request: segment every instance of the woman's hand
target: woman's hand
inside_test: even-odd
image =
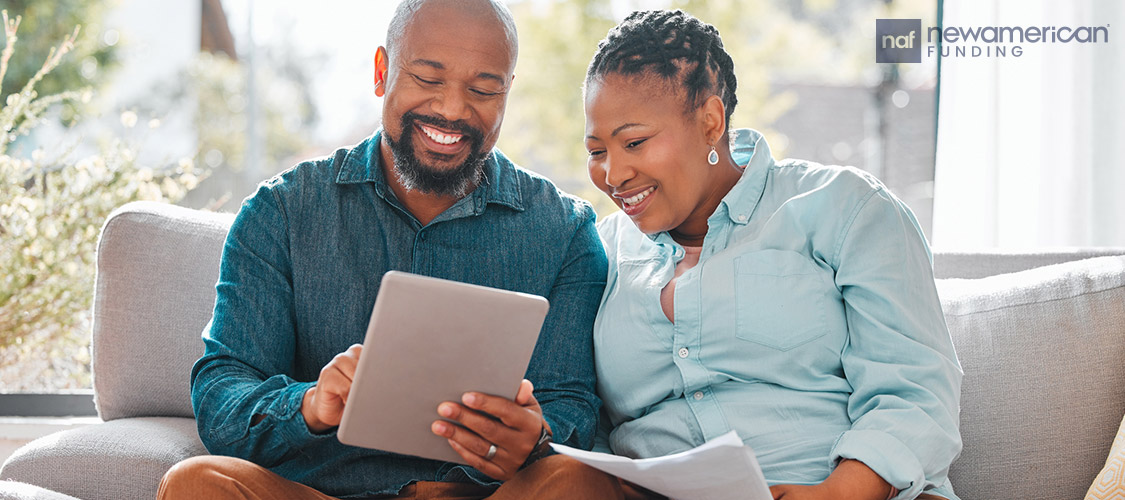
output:
[[[845,498],[836,495],[822,484],[815,485],[778,485],[770,487],[770,491],[774,500],[788,500],[821,499],[828,500]]]
[[[869,467],[857,460],[842,460],[826,480],[818,485],[777,485],[769,488],[774,500],[837,499],[862,500],[887,500],[898,492]]]

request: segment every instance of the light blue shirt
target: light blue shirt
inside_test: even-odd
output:
[[[958,425],[961,372],[935,289],[930,251],[913,213],[872,176],[857,169],[790,160],[775,162],[763,137],[753,130],[738,130],[732,148],[736,162],[747,169],[711,216],[699,263],[675,281],[673,325],[662,312],[659,296],[685,251],[666,232],[646,237],[622,212],[606,217],[598,226],[609,260],[609,277],[596,324],[594,341],[599,393],[605,405],[601,450],[632,457],[651,457],[677,453],[733,430],[755,451],[769,484],[815,484],[824,480],[841,458],[860,460],[901,491],[897,498],[913,498],[924,490],[955,499],[946,474],[962,448]]]

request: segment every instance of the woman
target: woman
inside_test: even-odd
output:
[[[955,499],[946,472],[959,451],[958,408],[961,373],[935,291],[929,250],[912,212],[876,179],[860,170],[795,161],[775,162],[763,137],[753,130],[729,131],[728,123],[736,103],[734,66],[714,28],[680,11],[634,12],[602,41],[589,68],[585,86],[586,142],[590,179],[622,209],[598,225],[611,263],[609,279],[595,328],[596,364],[606,420],[602,450],[633,457],[661,456],[691,448],[733,429],[755,450],[775,498],[876,499],[934,496]]]

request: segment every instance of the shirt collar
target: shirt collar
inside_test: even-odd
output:
[[[768,143],[760,132],[750,129],[736,129],[731,134],[731,148],[733,158],[736,164],[744,168],[743,175],[722,200],[715,216],[725,210],[726,217],[734,224],[744,225],[749,221],[763,194],[768,172],[774,163]]]
[[[480,184],[468,197],[473,198],[473,212],[478,215],[483,212],[486,204],[496,203],[507,206],[517,211],[524,211],[519,178],[514,165],[499,150],[494,148],[486,160],[484,168],[485,174]],[[372,136],[366,139],[346,154],[336,180],[337,184],[373,183],[378,194],[385,199],[390,191],[381,164],[380,146],[383,130],[381,129]]]
[[[752,129],[736,129],[730,133],[731,150],[732,156],[736,164],[745,168],[742,176],[733,188],[724,196],[716,210],[708,220],[711,225],[724,218],[737,225],[744,225],[748,223],[763,194],[769,168],[775,165],[769,147],[762,133]],[[647,235],[654,241],[671,244],[674,240],[664,231],[659,233]]]

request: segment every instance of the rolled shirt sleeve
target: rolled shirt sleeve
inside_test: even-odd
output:
[[[853,426],[839,437],[831,451],[830,460],[853,459],[863,462],[900,491],[896,498],[913,498],[926,489],[946,486],[949,466],[962,450],[958,419],[961,373],[934,284],[930,251],[915,218],[908,208],[879,185],[849,214],[835,254],[836,282],[844,301],[849,334],[842,353],[842,366],[853,389],[847,407]]]

